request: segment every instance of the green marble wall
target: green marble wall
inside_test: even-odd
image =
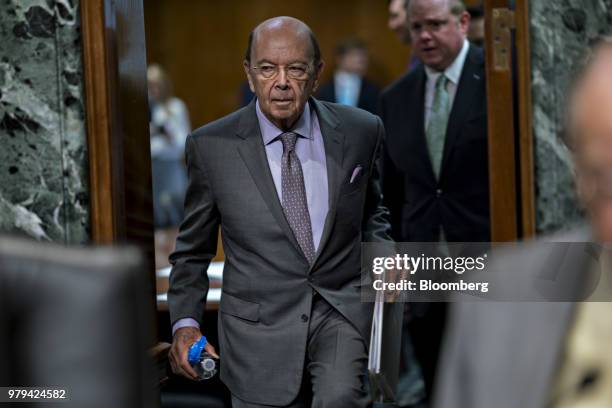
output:
[[[0,231],[25,234],[38,239],[74,244],[87,242],[89,237],[88,170],[84,103],[81,32],[78,0],[0,0],[0,151]]]
[[[578,62],[594,39],[603,34],[612,33],[612,0],[530,0],[530,38],[531,42],[533,115],[535,146],[536,206],[536,223],[538,233],[546,233],[568,228],[582,220],[582,214],[576,197],[572,174],[571,156],[561,139],[563,123],[563,111],[567,86]]]

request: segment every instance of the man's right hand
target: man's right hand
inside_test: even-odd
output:
[[[175,332],[171,349],[169,354],[169,358],[172,370],[175,374],[180,375],[192,380],[199,380],[199,378],[195,371],[188,361],[188,356],[189,348],[203,336],[197,327],[184,327],[179,329]],[[219,357],[216,352],[214,347],[208,342],[205,347],[205,350],[214,357],[218,359]]]

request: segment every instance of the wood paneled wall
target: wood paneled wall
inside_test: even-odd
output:
[[[330,77],[334,69],[333,52],[336,42],[348,36],[357,36],[363,39],[369,47],[371,57],[369,78],[384,86],[389,84],[403,73],[407,66],[410,52],[387,27],[387,0],[258,0],[233,0],[229,1],[207,0],[145,0],[145,24],[147,43],[148,61],[162,64],[167,70],[174,83],[175,94],[186,102],[190,111],[193,126],[197,127],[231,112],[238,107],[239,89],[245,78],[242,68],[242,62],[249,32],[261,21],[274,16],[289,15],[305,21],[313,30],[318,37],[327,66],[324,72],[324,80]]]

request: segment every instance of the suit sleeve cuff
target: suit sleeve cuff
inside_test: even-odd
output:
[[[198,329],[200,328],[200,326],[198,322],[194,319],[190,318],[182,318],[175,322],[172,328],[172,335],[174,336],[175,332],[179,329],[185,327],[194,327]]]

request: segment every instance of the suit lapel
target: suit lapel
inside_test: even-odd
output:
[[[238,150],[241,157],[249,170],[255,184],[260,192],[270,211],[287,237],[302,255],[304,255],[285,217],[269,166],[257,117],[255,106],[255,99],[254,99],[243,112],[240,118],[238,126],[237,135],[243,140],[238,146]]]
[[[322,251],[329,240],[335,217],[336,209],[341,183],[344,148],[344,140],[345,136],[338,130],[340,123],[336,117],[325,105],[311,97],[310,102],[317,115],[323,139],[325,149],[328,185],[329,208],[321,238],[313,264],[311,268],[315,265]]]
[[[456,92],[448,123],[447,132],[444,148],[440,176],[441,177],[460,130],[465,120],[469,118],[469,113],[472,106],[472,98],[484,79],[483,64],[483,55],[470,45]]]

